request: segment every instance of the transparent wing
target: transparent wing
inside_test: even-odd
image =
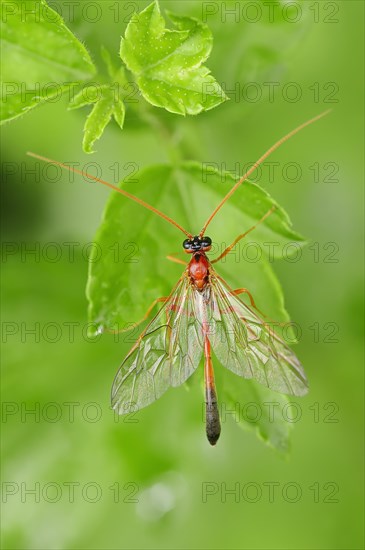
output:
[[[245,378],[253,378],[262,384],[278,392],[294,395],[304,395],[308,389],[306,377],[302,366],[297,357],[282,339],[261,319],[246,305],[237,297],[233,295],[229,287],[212,271],[211,276],[211,282],[208,313],[209,317],[209,337],[214,351],[221,364],[236,374]]]
[[[147,327],[122,363],[113,383],[112,390],[112,407],[117,410],[120,415],[143,408],[159,398],[170,386],[178,386],[184,383],[198,367],[202,354],[203,347],[201,330],[196,320],[196,307],[195,298],[196,292],[192,287],[187,276],[183,275],[167,301]]]

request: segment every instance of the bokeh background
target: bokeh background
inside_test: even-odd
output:
[[[275,140],[296,125],[326,109],[333,108],[333,113],[286,144],[271,160],[280,163],[272,183],[265,168],[259,182],[288,210],[296,229],[312,242],[296,263],[284,260],[274,266],[285,292],[286,306],[303,331],[296,348],[310,380],[310,394],[297,402],[301,417],[293,424],[291,456],[284,458],[228,417],[216,449],[207,444],[201,414],[201,385],[172,390],[156,403],[126,421],[115,419],[109,407],[110,384],[129,344],[108,335],[92,340],[86,337],[87,311],[85,288],[87,277],[87,248],[99,224],[108,191],[77,180],[71,184],[67,175],[52,183],[49,178],[29,172],[35,162],[24,155],[28,149],[63,161],[98,162],[111,175],[110,166],[117,161],[124,171],[128,161],[143,166],[168,160],[166,147],[151,129],[128,114],[123,132],[111,124],[91,157],[82,153],[81,142],[85,112],[66,111],[67,98],[41,106],[2,128],[3,179],[1,188],[3,213],[2,306],[3,345],[2,412],[3,549],[146,548],[363,549],[363,388],[362,321],[363,81],[363,3],[351,0],[346,2],[299,2],[298,22],[290,22],[278,16],[286,3],[279,3],[274,21],[268,20],[266,2],[180,2],[161,2],[162,7],[201,18],[207,3],[217,12],[206,19],[214,34],[214,50],[207,64],[220,82],[224,82],[232,101],[198,117],[183,119],[159,112],[171,124],[190,159],[225,163],[229,169],[257,158]],[[101,43],[116,52],[134,2],[99,2],[104,16],[94,24],[84,18],[77,5],[70,27],[98,60]],[[262,95],[233,97],[236,82],[242,87],[251,81]],[[301,167],[301,176],[293,182],[283,168],[292,161]],[[296,102],[284,92],[290,81],[301,94]],[[262,15],[255,23],[255,12],[243,11],[250,4],[260,5]],[[111,7],[120,4],[120,21],[115,24]],[[274,97],[268,96],[268,82],[277,82]],[[63,254],[53,262],[55,246],[48,243],[57,243]],[[143,288],[135,288],[135,299],[143,301]],[[224,9],[238,9],[238,16],[224,15]],[[67,22],[67,11],[61,2],[53,2],[62,8]],[[245,265],[238,264],[244,280]],[[143,256],[138,259],[143,272]]]

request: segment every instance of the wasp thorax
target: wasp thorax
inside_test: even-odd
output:
[[[191,253],[198,251],[207,251],[211,248],[212,242],[212,241],[209,237],[205,236],[201,237],[195,235],[192,239],[188,239],[184,240],[183,244],[183,248],[184,248],[186,252]]]

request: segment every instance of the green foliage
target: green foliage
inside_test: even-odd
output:
[[[101,51],[102,55],[107,71],[109,84],[97,84],[93,83],[85,86],[80,92],[73,97],[69,104],[69,109],[76,109],[89,105],[93,105],[93,108],[86,120],[84,128],[83,149],[85,153],[92,153],[95,141],[100,138],[111,119],[112,116],[122,130],[125,117],[125,104],[121,94],[122,86],[126,84],[126,77],[124,68],[115,66],[109,52],[103,47]]]
[[[70,109],[77,108],[90,104],[94,105],[92,111],[88,116],[85,123],[84,129],[83,148],[86,153],[93,153],[92,147],[96,140],[100,138],[105,128],[110,121],[112,116],[122,130],[124,124],[125,112],[125,106],[115,87],[108,85],[103,85],[97,88],[88,86],[81,90],[73,99],[69,107]]]
[[[125,37],[121,42],[120,56],[129,69],[135,76],[144,98],[152,104],[177,114],[197,114],[204,110],[212,109],[227,99],[223,91],[209,71],[203,64],[210,55],[213,39],[208,26],[193,18],[174,15],[169,13],[170,18],[178,30],[170,30],[165,28],[165,22],[160,13],[158,2],[154,2],[142,12],[133,16],[126,30]]]
[[[179,114],[196,114],[215,107],[227,99],[223,91],[203,63],[210,55],[213,39],[208,27],[196,19],[169,14],[177,30],[167,30],[157,2],[153,2],[141,13],[132,17],[120,46],[121,58],[132,73],[128,80],[123,66],[114,67],[109,55],[104,48],[102,53],[109,72],[106,79],[100,75],[73,97],[69,108],[74,109],[87,105],[94,105],[84,125],[83,151],[92,154],[95,141],[100,138],[112,116],[122,130],[125,116],[125,103],[123,99],[135,79],[142,96],[151,104]],[[2,74],[4,96],[1,103],[1,122],[16,118],[41,102],[59,95],[71,86],[77,86],[95,74],[96,70],[86,49],[65,25],[61,17],[47,5],[45,1],[28,0],[23,1],[1,3],[3,17],[1,46],[3,51]]]
[[[95,73],[95,68],[86,49],[66,27],[61,17],[46,4],[45,0],[27,0],[23,1],[18,0],[10,2],[5,1],[1,3],[1,37],[0,46],[2,51],[1,76],[3,84],[2,89],[5,95],[1,99],[1,112],[0,117],[1,123],[18,117],[45,100],[53,98],[72,86],[91,77]]]

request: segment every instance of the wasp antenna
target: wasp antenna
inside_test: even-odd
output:
[[[322,118],[332,111],[332,109],[330,109],[314,117],[300,125],[280,139],[263,154],[253,165],[237,182],[218,205],[210,216],[205,223],[199,235],[201,238],[205,233],[206,229],[212,220],[224,204],[233,194],[238,188],[251,174],[257,167],[277,149],[285,142],[306,127]]]
[[[168,216],[139,198],[116,186],[112,184],[94,176],[58,161],[42,156],[32,152],[27,152],[27,155],[42,161],[50,163],[59,166],[64,169],[78,174],[100,183],[110,188],[126,197],[147,209],[153,212],[157,215],[164,219],[184,233],[187,237],[191,239],[192,235],[176,222]]]

